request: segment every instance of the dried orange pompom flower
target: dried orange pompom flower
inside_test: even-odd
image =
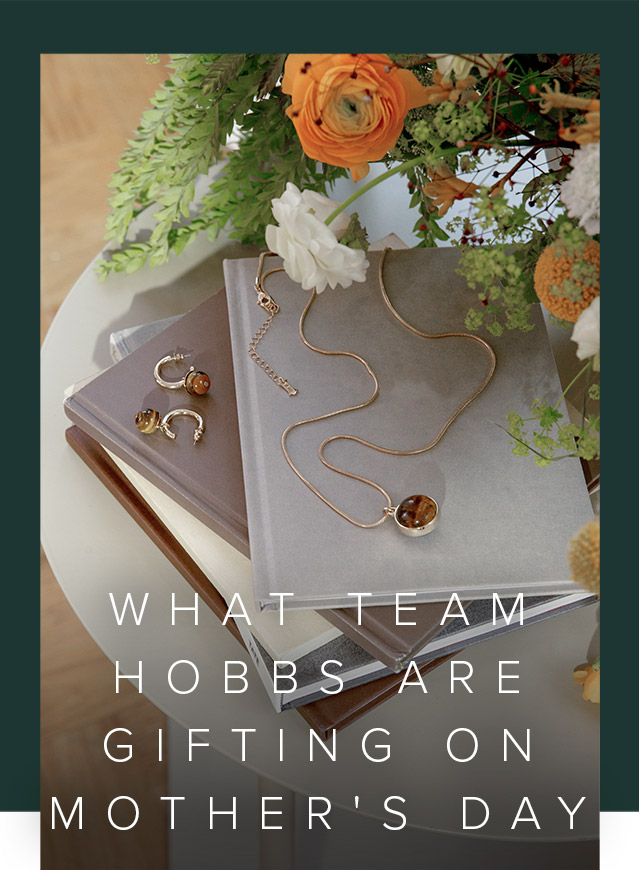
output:
[[[570,540],[567,554],[572,580],[578,583],[586,590],[597,595],[600,595],[600,525],[599,520],[592,520],[584,525]]]
[[[600,247],[597,241],[589,238],[579,250],[570,249],[560,239],[545,248],[538,259],[534,274],[534,285],[538,297],[547,310],[558,318],[571,322],[576,322],[579,316],[600,293],[599,277],[600,261]]]
[[[292,96],[292,104],[286,111],[294,124],[303,149],[308,157],[331,165],[349,168],[356,182],[368,174],[370,161],[380,160],[395,144],[402,130],[407,110],[426,104],[429,95],[412,72],[396,67],[386,54],[290,54],[286,59],[282,87],[283,92]]]

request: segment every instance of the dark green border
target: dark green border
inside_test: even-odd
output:
[[[602,263],[602,280],[607,298],[615,298],[618,306],[606,305],[603,317],[605,419],[609,421],[604,433],[603,549],[605,553],[602,641],[606,665],[602,709],[601,807],[606,811],[638,810],[638,623],[638,584],[635,558],[638,521],[635,496],[628,505],[625,488],[637,480],[636,438],[628,445],[625,422],[628,412],[635,420],[635,373],[637,369],[637,311],[630,312],[637,298],[638,178],[637,87],[639,65],[637,47],[638,7],[635,0],[532,2],[343,2],[268,2],[27,2],[2,2],[3,32],[3,238],[4,342],[11,346],[5,373],[13,375],[5,391],[5,415],[10,402],[18,401],[27,406],[21,416],[12,412],[4,447],[5,467],[6,540],[1,648],[5,685],[1,741],[4,752],[0,789],[0,810],[34,810],[38,808],[39,633],[38,552],[34,518],[38,497],[37,464],[38,439],[35,421],[29,419],[29,404],[36,400],[27,386],[36,382],[35,344],[30,338],[37,322],[39,274],[34,233],[38,185],[39,132],[38,128],[39,60],[40,53],[141,53],[151,51],[220,51],[353,50],[354,46],[371,51],[458,51],[468,42],[468,50],[536,52],[590,51],[602,54],[605,131],[602,166],[602,209],[607,242]],[[608,430],[617,431],[617,450]]]

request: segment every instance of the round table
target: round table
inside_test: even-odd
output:
[[[572,683],[572,668],[583,660],[596,623],[595,607],[587,607],[487,641],[457,655],[474,666],[473,695],[460,686],[451,694],[448,664],[427,675],[428,694],[412,686],[337,734],[337,762],[316,747],[314,762],[309,762],[309,728],[295,712],[275,713],[246,653],[204,606],[197,628],[184,619],[171,626],[171,592],[184,599],[185,581],[67,445],[63,433],[69,424],[62,406],[64,389],[109,365],[108,337],[113,330],[185,312],[222,286],[222,259],[242,254],[237,244],[222,237],[213,245],[202,238],[164,266],[98,282],[91,263],[61,306],[42,347],[42,542],[51,566],[73,609],[96,642],[123,674],[134,674],[143,660],[143,693],[171,719],[187,728],[211,729],[199,738],[230,758],[240,760],[240,737],[232,728],[255,728],[247,740],[246,767],[300,794],[327,796],[335,806],[354,811],[355,795],[359,796],[359,813],[395,824],[399,820],[384,810],[385,797],[402,796],[409,827],[461,834],[462,796],[480,796],[491,809],[489,823],[465,836],[566,841],[596,838],[598,828],[598,707],[585,703]],[[151,593],[141,626],[116,625],[108,596],[111,591],[118,601],[130,591],[137,600]],[[172,662],[193,661],[200,671],[200,686],[191,694],[175,694],[166,679]],[[447,755],[447,737],[454,729],[470,729],[477,736],[478,750],[472,761],[458,764]],[[224,661],[247,660],[250,680],[247,693],[224,695]],[[520,674],[518,694],[498,694],[498,660],[521,662],[505,669]],[[512,747],[507,763],[503,759],[503,731],[506,727],[523,746],[527,729],[531,730],[531,762]],[[372,728],[387,729],[368,737],[368,752],[380,758],[373,744],[390,744],[391,758],[382,764],[368,760],[362,750],[363,735]],[[538,816],[539,832],[531,822],[511,826],[525,795]],[[409,242],[413,217],[400,212],[386,216]],[[584,794],[586,799],[571,828],[558,795],[572,808]],[[461,755],[469,748],[470,735],[460,734],[451,747]],[[284,761],[278,760],[279,731],[284,728]]]

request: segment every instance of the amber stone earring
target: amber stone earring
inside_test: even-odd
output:
[[[204,372],[196,370],[192,365],[183,377],[176,381],[167,381],[161,375],[161,367],[168,363],[181,361],[185,358],[185,354],[179,353],[174,353],[166,356],[159,360],[154,369],[154,378],[158,385],[166,389],[179,389],[183,388],[191,395],[202,396],[207,393],[211,385],[211,380],[208,374]]]
[[[135,419],[135,426],[144,434],[150,434],[156,431],[160,431],[170,439],[175,440],[177,436],[170,428],[170,424],[173,418],[177,416],[188,416],[194,418],[197,424],[193,437],[193,445],[197,444],[201,438],[205,429],[204,421],[200,414],[190,409],[177,409],[170,411],[161,418],[160,413],[154,409],[145,409],[137,413]]]

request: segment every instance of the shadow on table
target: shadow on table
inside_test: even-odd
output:
[[[102,370],[113,363],[109,351],[109,338],[111,333],[122,329],[185,313],[222,288],[222,263],[224,259],[257,256],[257,249],[240,245],[236,242],[230,240],[229,243],[218,249],[203,261],[175,280],[163,285],[152,287],[135,295],[127,312],[105,325],[97,337],[93,357],[94,361]],[[118,293],[118,288],[114,282],[113,292]]]

